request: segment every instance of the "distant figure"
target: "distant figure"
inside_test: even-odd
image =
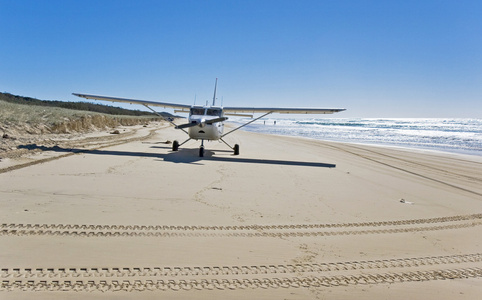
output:
[[[266,123],[266,121],[264,121],[264,126]]]
[[[274,122],[274,125],[276,125],[276,119]]]

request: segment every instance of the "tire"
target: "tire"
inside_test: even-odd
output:
[[[173,143],[172,147],[172,151],[178,151],[179,147],[179,143],[176,139]]]
[[[239,155],[239,146],[240,145],[236,144],[234,146],[234,155]]]
[[[200,147],[199,152],[199,157],[204,157],[204,147]]]

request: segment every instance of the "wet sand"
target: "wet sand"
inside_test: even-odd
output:
[[[171,128],[161,129],[149,136],[149,128],[141,128],[136,136],[146,137],[114,146],[84,149],[43,148],[42,156],[55,157],[47,161],[0,173],[0,215],[2,226],[0,241],[0,265],[2,269],[2,285],[0,299],[71,299],[84,298],[107,299],[120,297],[131,299],[177,298],[338,299],[354,298],[359,299],[473,299],[482,296],[482,158],[394,148],[365,146],[258,134],[239,131],[227,137],[227,142],[240,144],[242,154],[236,157],[223,143],[207,142],[205,158],[198,158],[199,142],[189,141],[179,152],[172,152],[166,140],[183,140],[184,136]],[[0,167],[15,165],[15,161],[0,161]]]

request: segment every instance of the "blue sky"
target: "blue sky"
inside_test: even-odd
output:
[[[262,1],[124,1],[120,0],[44,1],[0,0],[0,91],[47,100],[79,101],[71,92],[78,92],[141,99],[193,104],[195,96],[199,105],[212,97],[215,78],[219,77],[218,96],[226,106],[291,106],[347,108],[347,111],[332,117],[461,117],[482,118],[482,1]]]

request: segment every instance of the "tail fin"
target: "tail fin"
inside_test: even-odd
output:
[[[212,106],[215,106],[216,97],[217,83],[218,78],[216,78],[215,85],[213,100],[213,102]]]

